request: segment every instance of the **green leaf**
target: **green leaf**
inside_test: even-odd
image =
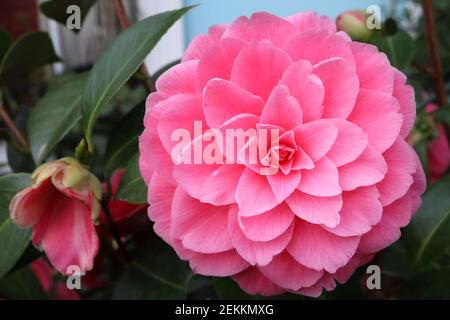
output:
[[[404,299],[450,299],[450,268],[449,266],[439,269],[431,269],[418,274],[410,278],[398,295],[399,298]]]
[[[96,120],[101,111],[114,95],[136,71],[142,63],[145,58],[168,29],[184,14],[192,7],[187,7],[178,10],[170,11],[155,15],[138,22],[127,29],[118,36],[115,40],[103,53],[98,59],[90,73],[83,95],[82,102],[82,108],[83,126],[85,137],[88,143],[88,149],[93,152],[92,133],[93,127]]]
[[[1,28],[0,29],[0,60],[1,62],[4,55],[12,44],[12,40],[11,38],[5,29]]]
[[[114,290],[113,299],[184,299],[187,294],[188,286],[192,273],[186,262],[181,261],[170,246],[166,244],[159,238],[152,236],[152,238],[139,248],[138,255],[131,263],[131,267],[119,280]]]
[[[36,163],[40,164],[47,158],[53,149],[70,131],[79,121],[81,117],[80,107],[81,105],[81,97],[87,77],[86,73],[75,75],[65,76],[59,83],[51,87],[45,96],[41,98],[35,106],[31,110],[27,126],[28,135],[31,147],[31,152]]]
[[[140,174],[138,163],[139,155],[135,154],[129,162],[127,170],[123,176],[120,183],[116,198],[134,204],[142,204],[147,203],[147,188]]]
[[[90,9],[97,0],[51,0],[45,2],[40,5],[40,11],[44,14],[49,18],[55,20],[60,23],[66,26],[68,19],[71,13],[67,13],[67,8],[72,5],[77,5],[80,9],[81,14],[80,19],[81,25],[88,14]],[[73,29],[74,32],[78,32],[81,30]]]
[[[117,124],[113,129],[107,144],[105,154],[105,176],[109,178],[115,169],[126,167],[130,160],[130,156],[136,154],[138,150],[138,137],[142,132],[144,128],[143,125],[143,119],[145,112],[145,101],[143,101],[127,113]]]
[[[60,61],[55,52],[49,35],[45,32],[34,32],[25,35],[14,42],[8,49],[3,58],[0,68],[0,85],[5,85],[10,84],[19,78],[45,65]]]
[[[19,228],[11,221],[9,211],[9,204],[14,195],[31,184],[30,177],[26,174],[13,174],[1,177],[0,178],[0,261],[0,279],[12,268],[22,255],[30,240],[31,232],[32,231]]]
[[[9,299],[46,299],[46,296],[37,278],[30,268],[26,267],[12,273],[1,279],[0,284],[0,295]]]
[[[446,105],[443,107],[441,107],[432,113],[433,116],[436,121],[443,124],[450,125],[450,105]]]
[[[449,195],[450,185],[450,177],[447,176],[430,187],[423,197],[423,202],[420,208],[405,231],[404,238],[409,255],[417,268],[425,267],[436,260],[450,248],[450,199]]]
[[[375,39],[374,44],[378,47],[380,51],[384,52],[388,57],[392,65],[400,70],[406,69],[404,68],[409,65],[415,54],[415,45],[414,41],[408,33],[404,31],[400,31],[393,35]]]

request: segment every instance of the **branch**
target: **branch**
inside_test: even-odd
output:
[[[113,0],[114,9],[117,17],[123,30],[127,29],[129,27],[130,23],[127,16],[125,8],[123,4],[122,0]],[[143,63],[140,68],[140,70],[145,76],[144,85],[149,93],[155,91],[155,88],[153,82],[149,73],[147,69]]]
[[[9,116],[3,106],[4,105],[0,105],[0,119],[3,120],[3,121],[10,132],[24,149],[27,150],[30,148],[26,139],[19,130]]]
[[[447,95],[446,95],[441,62],[440,57],[434,17],[432,7],[432,0],[422,0],[422,5],[425,23],[426,32],[427,44],[433,67],[433,78],[434,78],[437,102],[440,107],[443,107],[447,102]]]

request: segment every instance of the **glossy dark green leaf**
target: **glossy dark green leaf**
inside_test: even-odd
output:
[[[25,35],[14,42],[8,49],[3,58],[0,68],[0,85],[7,85],[12,83],[16,80],[25,75],[45,65],[60,61],[54,50],[52,42],[49,36],[46,32],[34,32]]]
[[[449,195],[450,185],[450,177],[445,177],[430,187],[423,197],[423,202],[420,208],[413,218],[411,222],[404,232],[404,240],[411,258],[415,266],[419,268],[425,267],[436,260],[446,252],[450,247],[450,199]]]
[[[445,107],[442,107],[432,113],[434,118],[437,122],[442,123],[448,125],[450,125],[450,105],[446,105]]]
[[[131,159],[128,166],[126,171],[121,180],[118,191],[116,195],[118,199],[134,204],[142,204],[147,203],[147,187],[144,182],[140,174],[138,163],[139,155],[135,154]]]
[[[384,37],[374,40],[374,44],[378,47],[380,51],[384,52],[388,57],[392,65],[400,70],[406,69],[404,68],[409,65],[415,54],[415,45],[414,41],[409,34],[404,31],[400,31],[395,34],[391,36]]]
[[[4,55],[12,44],[12,40],[8,33],[2,28],[0,28],[0,60],[1,62]]]
[[[49,18],[54,20],[66,26],[67,20],[71,13],[67,13],[67,8],[72,5],[77,5],[80,9],[80,19],[81,25],[88,14],[90,9],[97,0],[51,0],[42,3],[39,7],[41,12]],[[78,32],[81,30],[73,29],[74,32]]]
[[[81,97],[87,77],[86,73],[75,75],[65,76],[60,82],[50,87],[46,95],[41,98],[38,102],[31,110],[28,120],[27,129],[33,157],[36,163],[40,164],[47,158],[53,149],[69,132],[79,121],[81,117]]]
[[[101,111],[115,94],[136,71],[159,40],[174,23],[192,7],[187,7],[178,10],[170,11],[155,15],[142,20],[131,26],[119,35],[114,41],[103,53],[98,59],[90,73],[85,89],[82,100],[82,105],[83,127],[89,150],[93,152],[92,136],[92,132],[94,124]]]
[[[0,178],[0,261],[0,278],[2,278],[15,264],[21,256],[29,243],[31,234],[30,230],[27,230],[19,228],[13,223],[10,217],[9,208],[10,201],[16,193],[30,185],[30,177],[26,174],[13,174],[1,177]]]
[[[118,282],[114,290],[113,298],[118,299],[184,299],[187,294],[188,286],[192,273],[186,262],[182,261],[175,253],[172,248],[167,245],[159,238],[152,236],[152,238],[140,247],[136,257],[132,260],[130,268]]]
[[[404,299],[450,299],[450,266],[438,269],[433,269],[422,272],[411,277],[403,287],[398,295],[399,298]]]
[[[33,172],[36,166],[29,151],[24,149],[20,146],[14,136],[10,140],[14,143],[9,143],[7,149],[8,164],[11,168],[13,172]],[[26,136],[26,125],[28,117],[29,111],[26,107],[22,107],[17,114],[14,120],[16,127],[21,131],[24,136]]]
[[[145,100],[128,112],[117,124],[113,129],[110,137],[109,138],[105,153],[105,176],[110,177],[115,169],[126,167],[130,161],[131,156],[137,153],[138,149],[138,136],[143,132],[143,119],[145,112]]]
[[[37,278],[30,268],[26,267],[9,274],[0,281],[0,296],[4,297],[8,299],[37,299],[42,300],[47,298]]]

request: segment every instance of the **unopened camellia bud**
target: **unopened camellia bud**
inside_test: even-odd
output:
[[[98,251],[98,237],[95,230],[94,222],[98,217],[100,212],[101,190],[101,185],[97,178],[75,159],[71,158],[63,158],[40,166],[32,173],[32,185],[16,194],[10,204],[10,214],[12,219],[18,226],[33,229],[33,241],[34,245],[43,249],[53,266],[62,273],[67,273],[68,267],[72,265],[78,266],[84,272],[93,268],[93,261]]]
[[[346,32],[350,36],[352,40],[365,42],[369,40],[372,34],[372,30],[368,29],[366,22],[367,18],[365,11],[361,10],[355,10],[353,11],[348,11],[338,16],[336,20],[337,30]]]

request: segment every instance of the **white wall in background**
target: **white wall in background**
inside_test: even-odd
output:
[[[145,61],[145,63],[151,74],[167,64],[181,58],[184,50],[184,29],[183,20],[179,19],[163,37]],[[139,19],[140,19],[165,11],[181,8],[183,4],[181,0],[169,0],[159,1],[137,0],[138,12]],[[132,2],[136,0],[128,0]]]

